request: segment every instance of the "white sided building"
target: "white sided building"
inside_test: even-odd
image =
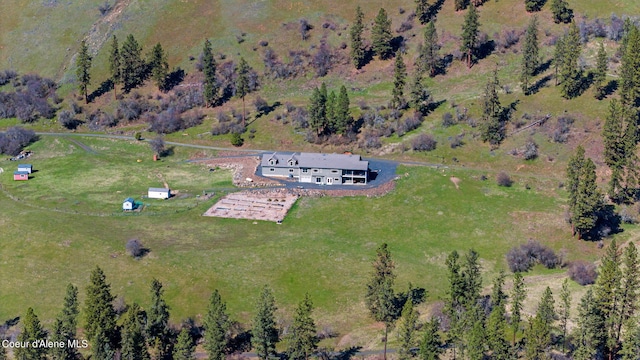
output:
[[[161,199],[167,199],[171,196],[170,193],[170,189],[166,188],[149,188],[148,191],[148,198]]]

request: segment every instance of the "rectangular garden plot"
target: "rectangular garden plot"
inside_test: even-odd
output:
[[[283,220],[288,211],[299,197],[286,191],[269,191],[265,192],[251,191],[245,191],[227,195],[222,198],[202,215],[209,216],[228,218],[246,219],[270,221],[279,222]]]

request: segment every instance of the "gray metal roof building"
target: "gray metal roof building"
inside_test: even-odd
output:
[[[366,184],[368,177],[368,161],[362,160],[359,155],[345,154],[301,153],[275,153],[271,154],[264,154],[261,161],[262,176],[277,177],[294,178],[301,182],[305,182],[325,185],[340,184]]]

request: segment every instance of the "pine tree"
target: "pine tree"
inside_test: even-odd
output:
[[[477,300],[480,296],[480,291],[482,287],[481,266],[479,262],[479,254],[471,248],[465,255],[464,263],[461,269],[461,274],[463,286],[463,305],[468,310],[472,309],[477,302]]]
[[[414,309],[413,303],[410,299],[405,302],[402,312],[398,333],[399,346],[398,355],[398,360],[406,360],[412,358],[411,350],[414,345],[414,336],[416,329],[418,317],[418,313]]]
[[[219,98],[218,99],[219,88],[216,76],[217,65],[213,56],[210,40],[206,39],[203,50],[203,58],[204,88],[204,99],[207,106],[213,106],[217,105]]]
[[[414,80],[412,85],[410,94],[411,98],[410,104],[414,110],[424,115],[428,113],[431,108],[433,104],[433,99],[429,91],[422,82],[422,76],[421,72],[417,71],[414,75]]]
[[[87,338],[91,343],[92,359],[97,360],[111,360],[115,348],[114,343],[116,323],[116,315],[112,305],[114,298],[111,294],[110,285],[106,283],[106,277],[103,271],[97,266],[91,273],[90,278],[90,282],[87,288],[87,294],[85,300],[85,334]]]
[[[498,95],[499,82],[497,75],[497,68],[493,71],[493,75],[488,81],[485,87],[485,91],[483,97],[482,107],[481,140],[485,142],[488,142],[492,145],[499,145],[505,137],[505,128],[503,118],[503,109],[500,103]]]
[[[272,292],[266,285],[262,291],[257,303],[256,311],[256,315],[253,321],[253,325],[251,342],[259,358],[263,360],[267,360],[271,356],[275,355],[275,347],[279,339],[275,318],[275,311],[277,310]]]
[[[555,302],[553,298],[552,292],[550,288],[546,287],[545,291],[544,291],[540,302],[538,306],[537,315],[541,318],[545,325],[549,326],[549,330],[550,329],[556,317],[556,314],[554,306]]]
[[[570,318],[571,298],[571,294],[568,287],[568,280],[566,277],[563,282],[560,294],[559,315],[561,328],[563,333],[562,342],[562,350],[564,354],[567,339],[567,331],[568,321]]]
[[[469,0],[455,0],[454,4],[455,6],[455,11],[458,11],[466,9],[469,4]]]
[[[506,317],[505,319],[506,310],[505,305],[506,295],[503,290],[505,275],[503,271],[501,271],[494,281],[491,298],[492,308],[486,325],[487,331],[487,343],[488,347],[492,352],[492,358],[496,360],[509,360],[509,351],[508,344],[506,340]]]
[[[169,66],[163,49],[160,43],[157,43],[152,49],[150,56],[149,63],[148,63],[151,73],[151,77],[160,91],[164,91],[167,90],[167,79],[169,70]]]
[[[523,303],[526,297],[526,290],[522,273],[518,272],[514,274],[513,286],[511,296],[511,325],[513,333],[513,344],[515,347],[515,341],[517,333],[520,327],[522,316]]]
[[[119,48],[118,41],[115,35],[113,35],[110,49],[109,58],[109,70],[110,78],[113,84],[114,94],[114,100],[117,99],[116,86],[122,82],[121,65],[121,58]]]
[[[620,203],[633,199],[635,190],[637,186],[635,179],[636,175],[636,158],[635,151],[637,139],[637,112],[631,107],[613,98],[610,104],[608,113],[603,128],[604,152],[604,160],[611,170],[612,174],[610,179],[608,191],[609,198],[616,203]]]
[[[350,128],[352,124],[352,118],[349,112],[350,102],[346,87],[342,85],[339,92],[335,109],[334,113],[336,120],[336,131],[340,134],[345,135]]]
[[[526,339],[525,346],[525,358],[529,360],[542,360],[548,358],[545,356],[551,341],[550,332],[548,327],[545,323],[543,319],[538,316],[530,318],[524,335]]]
[[[308,108],[309,118],[309,122],[312,129],[315,129],[317,134],[319,135],[326,118],[326,99],[322,95],[319,89],[316,87],[313,91]]]
[[[546,0],[525,0],[525,7],[527,12],[536,12],[541,10]]]
[[[391,326],[398,317],[398,310],[395,305],[395,296],[393,288],[395,277],[394,271],[395,265],[392,259],[386,243],[382,243],[376,251],[376,258],[373,263],[373,274],[367,285],[365,300],[366,305],[372,317],[377,321],[383,322],[385,326],[384,343],[384,359],[386,360],[387,339],[388,331]]]
[[[439,323],[437,319],[433,318],[428,322],[423,325],[424,332],[420,343],[419,356],[421,360],[438,360],[440,355],[443,351],[441,345],[442,341],[438,332],[439,328]]]
[[[568,3],[564,0],[551,0],[551,10],[553,14],[553,18],[555,23],[568,23],[572,21],[573,17],[573,11],[568,7]]]
[[[560,81],[559,70],[562,69],[564,60],[564,54],[565,48],[564,44],[565,42],[564,37],[557,38],[557,41],[554,50],[553,61],[554,65],[555,79],[555,86],[559,86],[558,85]]]
[[[636,318],[632,318],[627,321],[625,326],[626,330],[625,335],[625,340],[622,344],[621,350],[619,353],[621,356],[621,360],[637,360],[640,353],[640,328],[638,325],[638,321]]]
[[[601,200],[601,196],[597,187],[596,180],[595,165],[591,159],[587,158],[581,172],[580,182],[579,183],[576,202],[572,216],[572,222],[580,240],[595,227],[597,218],[597,213],[600,207]]]
[[[590,288],[582,298],[578,307],[577,329],[574,338],[576,339],[574,357],[577,360],[591,360],[598,354],[603,354],[603,350],[605,343],[605,329],[604,318],[600,308],[591,288]]]
[[[156,279],[153,279],[151,285],[151,306],[148,311],[146,329],[149,342],[155,354],[154,358],[164,358],[170,353],[170,333],[171,331],[168,324],[169,316],[169,308],[164,299],[163,294],[162,283]]]
[[[596,99],[600,100],[604,98],[605,94],[606,86],[605,84],[606,80],[606,74],[608,66],[608,61],[607,54],[604,47],[603,43],[601,42],[598,50],[597,57],[597,62],[596,67],[593,78],[593,82],[595,86],[595,95]]]
[[[431,11],[431,5],[430,5],[428,0],[415,0],[416,6],[416,8],[415,12],[416,16],[420,22],[423,25],[430,21],[432,16]]]
[[[81,42],[79,54],[76,59],[76,75],[78,83],[80,95],[83,95],[85,98],[85,103],[88,103],[88,91],[87,89],[90,84],[91,77],[90,72],[92,60],[87,46],[84,40]]]
[[[316,324],[311,316],[313,309],[313,304],[311,299],[307,293],[296,309],[292,325],[287,338],[287,352],[289,359],[296,360],[307,360],[317,348],[319,340],[316,334]]]
[[[17,341],[21,343],[26,342],[30,344],[34,341],[46,340],[47,336],[37,316],[34,312],[33,308],[29,307],[24,318],[22,320],[23,327],[22,328],[22,332],[17,336]],[[22,347],[14,349],[15,360],[46,360],[47,348],[42,346],[28,346],[26,347]]]
[[[562,96],[568,99],[572,98],[578,95],[580,90],[582,75],[581,71],[578,65],[578,61],[581,53],[581,44],[579,30],[575,23],[572,23],[567,34],[562,41],[562,57],[563,55],[562,66],[560,69],[561,89]]]
[[[475,6],[471,6],[469,10],[465,16],[464,23],[462,29],[462,45],[460,51],[467,54],[467,67],[471,68],[477,45],[478,40],[479,26],[479,17]]]
[[[464,324],[461,316],[463,312],[464,294],[465,289],[463,277],[461,273],[461,266],[459,262],[459,253],[455,250],[448,255],[446,261],[448,282],[448,286],[445,304],[445,312],[449,318],[451,323],[450,330],[447,334],[448,336],[448,341],[452,343],[454,354],[462,337]]]
[[[391,45],[392,36],[391,29],[391,23],[384,8],[381,8],[374,21],[374,24],[372,30],[372,49],[377,56],[382,60],[388,59],[392,54],[393,49]]]
[[[581,176],[585,161],[585,151],[583,147],[579,145],[576,150],[576,154],[569,160],[567,168],[567,187],[569,202],[569,209],[570,213],[573,213],[578,199],[578,190]]]
[[[623,263],[620,294],[620,316],[617,325],[616,333],[619,341],[621,332],[621,328],[630,318],[634,316],[638,307],[638,291],[640,288],[640,281],[638,277],[640,274],[640,265],[637,250],[633,242],[629,242],[624,252],[622,261]]]
[[[221,297],[218,290],[214,290],[211,296],[209,304],[203,325],[204,327],[204,346],[210,360],[225,360],[225,352],[227,345],[227,333],[230,326],[229,317],[226,311],[226,303],[222,301]]]
[[[173,350],[173,360],[195,360],[195,344],[191,335],[187,328],[183,328],[180,332],[177,338],[176,344]]]
[[[440,62],[439,52],[440,46],[438,43],[438,37],[434,22],[430,20],[425,28],[424,33],[424,43],[421,49],[420,56],[420,64],[419,69],[422,71],[428,71],[430,77],[435,76]]]
[[[640,95],[640,31],[636,26],[629,24],[629,29],[623,40],[621,65],[620,70],[620,93],[623,103],[633,106],[637,106]]]
[[[403,60],[401,51],[398,51],[396,54],[394,70],[394,86],[392,90],[392,94],[391,107],[397,109],[403,108],[406,102],[404,98],[404,85],[405,87],[407,73],[406,66]]]
[[[523,56],[521,70],[520,80],[523,84],[523,92],[528,96],[530,88],[529,87],[531,78],[535,75],[539,66],[540,57],[539,57],[538,34],[538,25],[537,16],[534,16],[531,20],[526,30],[525,41],[523,45]]]
[[[236,95],[242,99],[243,107],[243,111],[242,126],[244,129],[245,125],[246,112],[245,103],[245,96],[250,92],[248,77],[250,69],[249,65],[247,63],[243,57],[241,57],[239,64],[236,70],[237,72],[236,91]]]
[[[134,88],[142,83],[144,79],[144,74],[145,68],[144,63],[141,57],[142,49],[132,34],[129,34],[122,46],[121,55],[121,73],[124,89],[128,91]]]
[[[360,69],[364,64],[366,55],[363,38],[362,39],[364,27],[363,23],[364,15],[359,5],[356,10],[356,16],[354,24],[350,27],[351,51],[351,59],[356,69]]]
[[[466,315],[469,326],[468,330],[465,333],[466,347],[468,350],[467,355],[469,360],[484,360],[484,352],[486,341],[486,331],[484,323],[484,313],[477,304],[470,309]]]
[[[150,357],[146,347],[146,343],[144,333],[145,314],[144,313],[137,303],[133,303],[131,307],[128,309],[123,322],[121,331],[122,337],[121,343],[122,347],[121,352],[121,359],[126,360],[148,360]]]
[[[336,131],[337,123],[336,114],[337,98],[335,93],[333,90],[327,95],[326,110],[326,119],[328,131],[329,133],[333,133]]]
[[[56,319],[54,325],[52,340],[56,342],[60,342],[67,344],[76,339],[77,319],[79,311],[78,306],[78,289],[71,284],[68,284],[64,300],[63,309]],[[79,355],[76,348],[69,346],[65,346],[63,347],[56,347],[51,350],[52,359],[57,360],[76,360]]]

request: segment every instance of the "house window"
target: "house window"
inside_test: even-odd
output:
[[[274,168],[270,168],[269,170],[270,172],[274,172],[276,170]]]
[[[316,179],[316,183],[321,183],[322,182],[322,178],[318,177]]]
[[[320,172],[318,171],[320,170],[316,169],[311,170],[315,173]]]
[[[292,173],[294,172],[294,169],[289,169],[289,172]]]
[[[308,173],[308,170],[310,169],[303,168],[302,171],[304,173]]]
[[[338,173],[338,170],[333,170],[330,172],[334,173]]]

